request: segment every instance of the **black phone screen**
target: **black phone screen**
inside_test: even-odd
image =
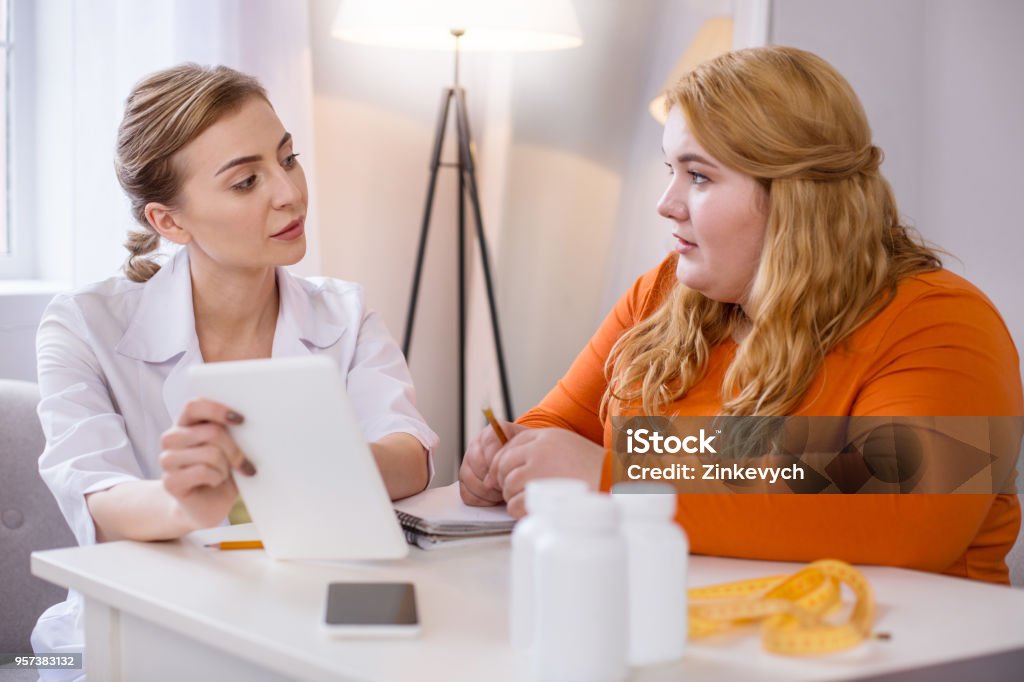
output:
[[[414,585],[410,583],[371,583],[351,582],[351,583],[329,583],[325,620],[327,625],[410,626],[418,624]]]

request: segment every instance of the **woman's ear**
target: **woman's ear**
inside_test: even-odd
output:
[[[172,242],[181,245],[188,244],[192,239],[191,234],[184,229],[177,221],[174,209],[158,202],[149,202],[144,209],[144,214],[148,222],[159,235]]]

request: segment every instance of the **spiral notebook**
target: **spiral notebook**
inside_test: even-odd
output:
[[[393,503],[396,514],[409,542],[423,548],[431,548],[443,544],[454,544],[458,541],[492,538],[497,539],[511,532],[517,520],[507,514],[504,505],[491,507],[473,507],[464,504],[461,499],[458,482],[444,487],[429,489],[417,495]]]

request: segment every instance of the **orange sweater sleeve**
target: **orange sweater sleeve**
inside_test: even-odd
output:
[[[579,354],[567,372],[537,406],[520,416],[517,422],[532,428],[555,427],[570,430],[598,444],[603,444],[604,425],[599,417],[601,401],[607,386],[605,363],[614,344],[623,332],[633,326],[650,312],[674,282],[675,261],[670,256],[657,267],[640,277],[611,310],[586,346]]]

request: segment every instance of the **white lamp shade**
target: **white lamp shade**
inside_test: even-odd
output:
[[[332,35],[340,39],[365,44],[416,49],[452,49],[454,45],[453,28],[466,31],[459,41],[459,49],[483,51],[524,51],[562,49],[582,45],[582,37],[576,15],[570,0],[341,0],[332,27]]]
[[[704,23],[687,49],[676,64],[666,80],[657,96],[650,102],[649,111],[656,120],[663,125],[667,119],[666,102],[666,91],[670,90],[683,76],[697,65],[732,49],[734,27],[732,17],[713,17]]]

